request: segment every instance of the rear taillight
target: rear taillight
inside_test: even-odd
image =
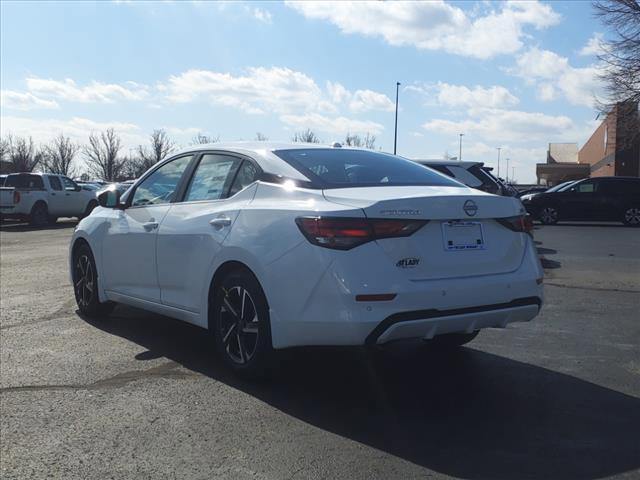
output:
[[[20,202],[21,198],[20,192],[16,190],[14,190],[13,195],[13,202],[14,204],[18,204]]]
[[[347,250],[376,239],[410,236],[426,224],[426,220],[375,219],[331,217],[297,217],[296,222],[305,237],[313,244],[328,248],[343,250]]]
[[[526,213],[525,215],[503,218],[496,219],[499,223],[513,231],[531,234],[533,230],[533,223],[530,215]]]

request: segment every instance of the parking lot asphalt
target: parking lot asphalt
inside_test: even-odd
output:
[[[42,231],[15,224],[0,227],[0,476],[4,479],[75,478],[224,478],[237,479],[356,478],[579,479],[640,478],[640,230],[611,225],[563,225],[537,228],[534,235],[546,270],[546,303],[540,316],[532,322],[484,332],[468,346],[446,354],[412,345],[398,344],[372,357],[357,349],[296,349],[279,355],[280,373],[269,382],[247,383],[231,376],[220,366],[202,329],[121,305],[107,322],[88,321],[77,315],[67,268],[67,246],[75,223],[68,221]]]

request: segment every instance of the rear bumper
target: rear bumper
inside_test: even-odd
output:
[[[365,340],[366,345],[382,344],[390,341],[411,338],[419,338],[430,339],[437,335],[460,332],[471,333],[479,329],[495,327],[504,328],[510,323],[521,321],[529,321],[537,315],[541,307],[542,301],[537,297],[526,297],[506,303],[449,310],[439,310],[435,309],[398,313],[388,317],[375,327]]]

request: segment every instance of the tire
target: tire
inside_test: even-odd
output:
[[[635,227],[640,227],[640,206],[632,206],[624,210],[623,217],[623,223],[628,226]]]
[[[552,225],[557,223],[559,215],[558,210],[554,207],[547,206],[540,209],[539,217],[541,222],[546,225]]]
[[[91,213],[98,205],[97,201],[91,200],[88,204],[86,208],[84,213],[77,218],[80,220],[90,215]]]
[[[466,344],[470,342],[476,338],[479,333],[479,330],[469,333],[456,333],[440,335],[435,337],[427,342],[431,346],[441,349],[449,349],[461,346]]]
[[[209,328],[214,340],[217,353],[225,364],[238,375],[249,378],[260,378],[266,376],[270,370],[273,354],[268,303],[259,282],[249,270],[238,269],[230,272],[219,282],[215,285],[210,302],[210,313]]]
[[[32,208],[29,217],[29,223],[30,225],[39,227],[47,225],[49,221],[48,209],[46,204],[42,202],[37,202]]]
[[[84,244],[76,249],[73,258],[73,277],[74,292],[78,308],[81,313],[91,318],[99,318],[107,316],[113,309],[115,305],[113,302],[100,302],[98,295],[98,280],[95,262],[92,252],[88,245]]]

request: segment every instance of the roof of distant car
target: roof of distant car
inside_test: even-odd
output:
[[[465,168],[470,167],[476,165],[484,165],[484,163],[479,161],[468,161],[446,160],[439,160],[417,159],[411,159],[414,161],[424,165],[430,165],[453,166],[461,166]]]

